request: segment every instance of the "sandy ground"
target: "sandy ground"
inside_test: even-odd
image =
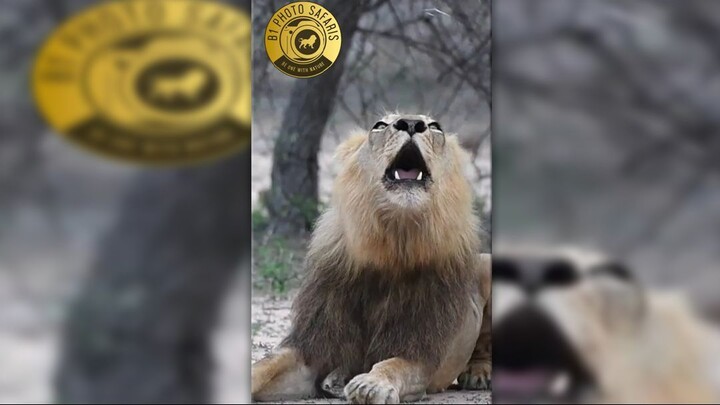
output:
[[[265,295],[255,295],[252,300],[252,360],[256,361],[262,358],[280,342],[287,332],[290,325],[290,319],[291,297],[276,298]],[[461,403],[478,403],[485,404],[491,402],[491,391],[449,391],[444,393],[429,395],[419,402],[440,404]],[[316,400],[302,401],[300,403],[345,403],[341,400],[331,399],[320,399]]]

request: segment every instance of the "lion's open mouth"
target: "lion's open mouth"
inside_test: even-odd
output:
[[[392,187],[401,185],[414,186],[424,186],[431,180],[431,176],[424,159],[417,145],[413,141],[408,141],[400,150],[395,158],[385,172],[384,181],[387,187]]]
[[[493,402],[504,403],[578,403],[591,394],[595,384],[594,379],[566,338],[549,318],[533,306],[528,306],[514,311],[493,328]]]

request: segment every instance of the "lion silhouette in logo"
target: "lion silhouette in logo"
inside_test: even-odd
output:
[[[299,47],[300,49],[304,49],[308,48],[313,49],[318,38],[315,34],[313,34],[308,38],[304,39],[300,39],[300,43]]]
[[[157,77],[153,80],[150,92],[150,97],[156,100],[162,100],[164,101],[177,99],[192,100],[197,99],[201,92],[208,82],[208,73],[202,69],[198,68],[190,68],[184,74],[168,77]]]

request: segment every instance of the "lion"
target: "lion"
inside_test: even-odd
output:
[[[317,40],[317,36],[314,34],[309,37],[305,39],[300,38],[300,43],[299,47],[300,49],[304,49],[308,47],[313,48],[314,48],[315,43]]]
[[[504,250],[500,248],[493,256],[494,359],[493,400],[502,403],[716,403],[720,400],[720,336],[714,328],[696,315],[681,295],[668,291],[643,289],[626,266],[590,249],[558,246],[516,246]]]
[[[171,100],[179,97],[188,100],[195,100],[206,85],[208,79],[208,74],[205,70],[198,68],[194,68],[188,70],[181,75],[169,77],[158,77],[153,80],[150,96],[155,99]]]
[[[391,114],[382,118],[368,131],[352,136],[338,147],[336,157],[342,165],[334,184],[330,206],[317,221],[306,259],[306,275],[293,304],[293,321],[289,334],[272,354],[253,365],[251,394],[255,401],[289,400],[328,395],[336,386],[352,403],[396,403],[421,399],[424,394],[442,391],[456,380],[464,387],[474,389],[488,388],[490,378],[490,271],[490,254],[479,254],[478,220],[473,210],[471,186],[462,171],[467,157],[454,135],[444,133],[439,124],[428,116]]]

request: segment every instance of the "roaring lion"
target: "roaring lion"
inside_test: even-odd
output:
[[[713,326],[700,319],[680,296],[672,292],[642,289],[625,266],[591,250],[551,246],[516,247],[506,250],[498,249],[493,258],[493,306],[494,312],[493,401],[504,403],[716,403],[720,400],[720,336]]]
[[[294,318],[289,334],[272,354],[252,366],[252,392],[253,400],[288,400],[320,396],[344,386],[344,397],[354,403],[396,403],[420,399],[425,394],[444,390],[456,380],[467,388],[487,388],[490,377],[490,326],[489,307],[490,287],[490,254],[479,254],[478,221],[473,209],[471,187],[463,172],[466,156],[455,135],[445,134],[438,123],[426,116],[392,114],[384,117],[367,132],[351,137],[338,148],[337,155],[342,167],[334,184],[330,207],[317,222],[306,260],[306,275],[293,305]]]

